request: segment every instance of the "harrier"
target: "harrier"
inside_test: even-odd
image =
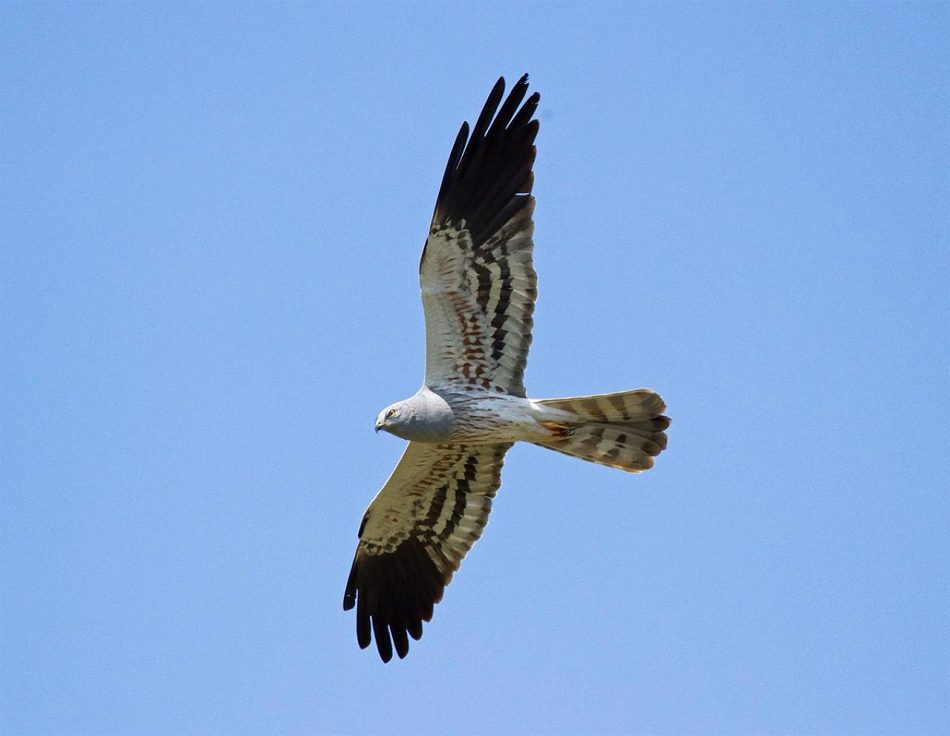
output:
[[[426,363],[423,387],[413,396],[381,411],[374,427],[410,441],[400,461],[364,515],[358,533],[359,541],[344,594],[344,611],[356,607],[357,642],[365,649],[374,637],[382,661],[407,655],[410,636],[417,641],[456,570],[485,527],[497,489],[505,454],[515,441],[524,441],[596,463],[635,473],[649,469],[667,444],[665,405],[658,393],[645,389],[590,396],[540,400],[527,398],[523,381],[537,290],[533,263],[533,167],[539,123],[534,118],[540,98],[536,92],[527,98],[527,74],[519,80],[503,103],[505,79],[496,82],[472,130],[463,122],[448,160],[419,267],[426,331]]]

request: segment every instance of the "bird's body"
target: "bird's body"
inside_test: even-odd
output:
[[[665,402],[649,389],[558,399],[528,399],[523,382],[537,290],[533,259],[533,166],[538,123],[533,118],[540,97],[535,93],[526,100],[527,75],[522,77],[502,104],[504,79],[496,83],[471,133],[463,123],[449,158],[420,265],[420,284],[426,323],[426,369],[423,387],[413,396],[384,409],[375,426],[410,442],[401,460],[364,515],[358,534],[360,540],[344,594],[344,609],[357,608],[357,642],[365,649],[374,637],[382,660],[406,656],[409,637],[418,639],[445,587],[486,524],[507,450],[517,441],[525,441],[582,459],[634,473],[649,469],[666,444]]]
[[[576,416],[569,412],[544,405],[530,399],[482,389],[462,390],[455,386],[432,387],[423,386],[415,395],[384,410],[377,421],[377,427],[408,441],[480,444],[521,441],[540,442],[554,438],[557,432],[549,426],[560,422],[576,421]],[[397,413],[389,420],[385,416],[394,409]]]

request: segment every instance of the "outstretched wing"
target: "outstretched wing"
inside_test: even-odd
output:
[[[499,109],[505,87],[503,77],[497,81],[469,137],[468,123],[462,125],[449,158],[420,265],[420,278],[426,325],[426,386],[455,383],[524,396],[523,378],[531,337],[532,317],[536,295],[536,274],[532,265],[534,199],[531,195],[538,121],[533,119],[540,98],[536,92],[523,102],[528,88],[527,75],[521,78]]]
[[[490,513],[492,500],[500,484],[501,466],[510,444],[467,445],[410,443],[394,472],[365,512],[358,535],[360,539],[346,587],[343,605],[345,611],[356,606],[358,646],[367,648],[374,635],[380,656],[387,663],[393,655],[393,644],[400,659],[408,653],[408,635],[418,640],[422,633],[422,622],[431,620],[434,605],[439,602],[461,560],[480,536]]]

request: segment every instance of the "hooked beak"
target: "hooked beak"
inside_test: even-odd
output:
[[[382,423],[378,422],[375,425],[375,432],[378,433],[382,428]]]

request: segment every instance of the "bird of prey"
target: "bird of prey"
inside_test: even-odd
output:
[[[426,331],[426,362],[423,386],[414,396],[385,408],[374,426],[410,441],[400,461],[365,513],[358,531],[359,541],[345,590],[343,610],[356,609],[357,644],[364,649],[374,637],[382,661],[407,655],[410,636],[417,641],[455,571],[486,525],[506,453],[515,441],[525,441],[589,461],[635,473],[649,469],[667,444],[665,404],[659,395],[647,389],[580,397],[540,400],[527,398],[523,382],[536,294],[536,274],[532,264],[534,199],[532,193],[539,94],[527,97],[528,79],[524,74],[504,101],[505,79],[497,80],[470,134],[467,122],[462,124],[448,159],[420,264],[420,279]]]

